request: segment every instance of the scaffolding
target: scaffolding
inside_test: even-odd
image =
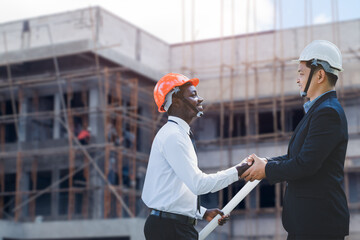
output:
[[[2,89],[9,89],[11,101],[8,105],[5,99],[0,99],[1,112],[0,121],[0,218],[12,219],[15,221],[34,220],[42,208],[36,201],[50,194],[55,200],[51,202],[51,219],[60,219],[66,215],[68,220],[98,218],[98,212],[91,209],[98,208],[103,209],[102,218],[127,217],[134,217],[144,213],[144,206],[139,201],[141,192],[138,174],[138,168],[146,166],[149,152],[138,151],[138,136],[139,130],[147,136],[150,143],[161,121],[154,125],[156,114],[139,115],[139,106],[156,110],[152,97],[152,85],[142,87],[138,76],[122,77],[129,74],[129,69],[103,63],[97,52],[95,19],[93,9],[89,8],[94,45],[93,53],[86,57],[94,59],[95,65],[84,69],[66,71],[59,69],[59,58],[64,56],[54,54],[52,59],[54,72],[50,74],[13,77],[11,63],[6,63],[7,81],[0,83]],[[25,124],[31,121],[51,121],[58,128],[53,132],[59,140],[48,146],[27,146],[22,135],[39,130],[29,128],[32,124]],[[44,168],[39,166],[44,161],[51,165],[52,158],[54,162],[68,162],[48,186],[41,186],[39,178]],[[57,109],[44,111],[39,107],[41,103],[39,93],[43,88],[58,89],[54,94],[54,101],[58,102]],[[77,137],[79,128],[89,131],[91,118],[95,118],[96,134],[89,133],[92,138],[86,143],[81,143]],[[5,179],[5,165],[11,165],[14,158],[16,163],[15,172],[15,186],[10,190],[6,189],[10,182]],[[16,147],[7,148],[5,128],[12,124],[15,128]],[[98,89],[98,107],[90,106],[91,100],[90,92],[94,89]],[[50,46],[54,43],[50,27],[46,25]],[[94,200],[95,193],[103,191],[103,200]],[[7,33],[3,32],[5,54],[7,54]],[[22,108],[31,97],[31,110]],[[25,189],[24,180],[28,181],[29,189]],[[108,47],[116,47],[117,43]],[[29,171],[29,179],[25,176]],[[99,177],[101,181],[93,181]],[[127,161],[125,170],[124,159]]]
[[[91,60],[94,64],[85,69],[63,70],[59,68],[59,59],[66,56],[53,54],[51,61],[54,71],[50,74],[34,76],[12,76],[12,63],[5,64],[7,82],[0,82],[0,88],[9,90],[10,103],[6,98],[0,98],[0,218],[12,219],[16,221],[35,220],[42,207],[36,201],[51,196],[51,213],[49,219],[68,219],[115,218],[145,216],[145,208],[139,200],[141,185],[140,173],[142,168],[146,168],[149,152],[141,149],[142,141],[152,142],[157,130],[164,122],[164,114],[159,115],[152,99],[152,90],[154,83],[146,85],[143,77],[124,67],[105,62],[98,54],[100,49],[113,48],[121,43],[98,47],[97,42],[96,13],[90,8],[92,39],[94,48],[91,53],[81,56]],[[186,43],[185,0],[182,0],[182,26],[183,42],[181,48],[181,67],[177,70],[190,76],[205,72],[211,72],[219,75],[219,96],[217,101],[206,101],[205,112],[214,114],[219,117],[219,138],[196,141],[199,148],[214,145],[218,146],[220,154],[221,168],[230,167],[235,161],[233,151],[236,145],[243,144],[248,153],[254,144],[256,149],[261,141],[272,140],[277,147],[291,136],[291,130],[286,129],[286,110],[300,104],[299,97],[285,94],[285,75],[287,58],[284,53],[285,40],[283,35],[282,0],[274,0],[273,39],[271,61],[266,62],[259,60],[257,24],[257,1],[246,0],[246,28],[243,58],[238,60],[236,54],[235,18],[236,14],[236,0],[220,0],[220,36],[217,55],[219,60],[216,65],[203,67],[196,66],[195,0],[191,0],[191,42]],[[234,215],[244,215],[246,220],[256,219],[259,213],[270,213],[275,215],[275,239],[281,239],[281,198],[285,185],[279,182],[274,188],[275,199],[274,206],[270,208],[260,208],[260,186],[253,193],[256,197],[255,206],[251,206],[253,195],[246,196],[244,209],[235,209]],[[44,146],[38,143],[28,146],[23,141],[27,132],[34,132],[30,124],[26,124],[29,120],[37,122],[48,121],[53,123],[56,140]],[[304,0],[304,45],[314,39],[312,4],[310,0]],[[272,97],[261,97],[259,91],[261,80],[259,74],[265,68],[270,69],[272,87],[269,91]],[[229,38],[224,37],[224,3],[231,3],[231,48],[224,48],[225,43]],[[332,27],[333,43],[340,44],[338,1],[331,0],[333,22]],[[57,108],[43,110],[41,97],[41,93],[45,88],[57,90],[53,92]],[[81,144],[77,136],[79,122],[84,130],[94,126],[97,132],[88,144]],[[53,170],[51,185],[41,186],[41,178],[49,177],[44,172],[43,164],[51,164],[58,161],[62,171]],[[269,133],[260,133],[260,114],[265,111],[271,112],[272,127],[273,131]],[[218,193],[218,207],[222,208],[235,193],[235,188],[229,187]],[[342,84],[339,90],[341,100],[360,98],[360,91],[356,89],[345,90]],[[12,126],[16,135],[16,144],[9,146],[6,142],[7,126]],[[240,101],[235,97],[235,86],[244,82],[244,99]],[[254,230],[250,225],[245,235],[258,234],[260,227],[256,225]],[[239,124],[244,124],[244,134],[235,134],[235,129],[240,129]],[[147,115],[141,113],[140,105],[151,110]],[[351,49],[345,54],[353,54],[359,59],[357,49]],[[50,43],[53,44],[50,26],[46,26]],[[2,35],[5,49],[7,49],[7,32]],[[10,175],[5,172],[6,165],[15,170]],[[234,238],[234,228],[230,225],[229,235]],[[227,50],[231,50],[230,59],[224,59]],[[139,132],[146,133],[145,139],[140,139]],[[348,189],[349,181],[345,176],[345,189]],[[31,98],[31,110],[25,107]],[[7,188],[6,183],[12,182],[14,186]],[[254,34],[250,33],[251,24],[254,28]],[[240,119],[235,119],[236,114],[242,114]],[[94,105],[93,99],[99,99]],[[24,182],[28,174],[28,183]],[[224,95],[230,96],[225,100]]]
[[[136,138],[138,126],[144,131],[148,130],[153,131],[151,118],[139,117],[137,113],[139,87],[137,78],[122,80],[120,79],[121,71],[110,72],[110,69],[105,69],[104,83],[106,92],[104,96],[111,98],[111,105],[106,104],[105,108],[96,110],[95,114],[105,114],[107,121],[104,121],[104,142],[90,143],[89,145],[83,146],[78,142],[74,133],[74,116],[80,116],[85,119],[82,121],[84,125],[83,128],[87,128],[88,123],[85,116],[95,113],[87,106],[87,97],[85,89],[81,92],[84,105],[84,107],[75,109],[71,108],[73,78],[62,77],[67,79],[67,108],[61,111],[62,115],[67,115],[67,126],[62,120],[63,127],[68,129],[67,133],[68,137],[68,146],[55,146],[48,148],[23,150],[5,151],[4,130],[6,123],[11,123],[11,118],[16,118],[18,114],[8,115],[2,115],[1,124],[1,150],[1,163],[0,182],[1,186],[0,205],[3,206],[4,202],[4,197],[12,194],[16,195],[15,206],[12,210],[15,211],[14,220],[17,221],[21,218],[21,210],[28,202],[29,206],[29,212],[32,219],[35,217],[36,199],[46,193],[52,193],[56,190],[51,186],[41,191],[36,188],[37,184],[37,156],[48,157],[64,157],[68,156],[68,173],[62,181],[68,180],[68,188],[61,189],[62,193],[68,191],[68,219],[72,219],[75,208],[75,195],[82,194],[82,215],[85,220],[89,215],[89,194],[94,186],[91,186],[89,174],[90,162],[91,156],[93,152],[105,152],[104,162],[105,166],[103,167],[105,174],[103,179],[107,184],[104,189],[105,192],[104,207],[105,212],[104,217],[108,217],[110,211],[111,195],[116,194],[120,198],[125,195],[124,192],[128,191],[129,199],[128,204],[123,201],[118,201],[116,215],[121,218],[123,207],[130,206],[131,212],[127,211],[129,216],[136,216],[136,202],[139,197],[139,190],[136,189],[136,162],[141,161],[143,165],[147,160],[147,154],[137,152],[136,145]],[[13,159],[16,155],[16,188],[15,192],[6,192],[4,181],[4,162],[8,159]],[[32,162],[31,173],[32,191],[22,191],[20,183],[23,175],[23,167],[24,161],[28,161]],[[115,154],[119,165],[115,172],[119,174],[119,180],[117,184],[108,182],[109,174],[109,158]],[[122,157],[125,156],[129,158],[131,188],[124,187],[122,179]],[[129,134],[134,137],[130,148],[124,147],[120,141],[124,142],[123,135],[123,127],[122,120],[130,124]],[[35,119],[55,119],[54,113],[37,111],[35,113],[21,114],[21,118],[32,117]],[[121,102],[121,85],[126,85],[130,90],[130,106],[123,106]],[[109,115],[115,115],[116,128],[114,134],[120,138],[109,139],[107,130],[110,119]],[[75,187],[73,176],[78,173],[82,173],[84,177],[84,187]],[[117,94],[109,93],[109,81]],[[83,154],[83,164],[79,165],[76,161]],[[151,97],[149,89],[142,89],[142,92],[146,92]],[[19,97],[18,105],[20,109],[22,102]],[[34,96],[34,102],[37,102],[37,96]],[[109,80],[110,74],[115,79]],[[90,164],[98,164],[93,160]],[[26,195],[28,200],[22,201]],[[85,153],[78,153],[85,150]],[[82,79],[86,82],[86,77]],[[2,103],[4,113],[4,104]],[[77,76],[75,80],[79,80]],[[61,184],[60,180],[57,184]]]

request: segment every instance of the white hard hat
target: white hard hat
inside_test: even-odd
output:
[[[300,62],[301,61],[319,60],[319,62],[317,63],[326,62],[331,66],[327,70],[324,66],[325,71],[338,75],[338,71],[343,71],[342,64],[342,58],[341,53],[337,46],[334,44],[328,41],[324,40],[314,40],[314,41],[307,45],[301,53],[299,59],[294,61]]]

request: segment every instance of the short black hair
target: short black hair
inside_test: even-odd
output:
[[[322,67],[320,63],[319,65],[315,66],[314,73],[314,74],[321,69],[324,70],[325,73],[328,79],[330,86],[334,87],[335,86],[338,79],[339,78],[335,75],[331,73],[326,72],[323,67]],[[307,67],[309,68],[313,67],[312,62],[313,61],[307,61],[306,64]]]

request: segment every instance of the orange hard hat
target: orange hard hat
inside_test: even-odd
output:
[[[176,87],[178,87],[190,82],[192,85],[197,86],[199,82],[198,78],[189,79],[189,78],[181,74],[175,73],[168,73],[159,80],[156,85],[154,89],[154,98],[156,103],[158,107],[158,111],[161,112],[166,112],[163,106],[165,99],[166,95],[170,92]]]

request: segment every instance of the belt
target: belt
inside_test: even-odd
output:
[[[150,215],[158,216],[161,218],[171,219],[174,220],[178,221],[182,223],[193,225],[193,226],[197,224],[197,219],[190,217],[178,214],[161,211],[153,209],[152,209],[150,213]]]

